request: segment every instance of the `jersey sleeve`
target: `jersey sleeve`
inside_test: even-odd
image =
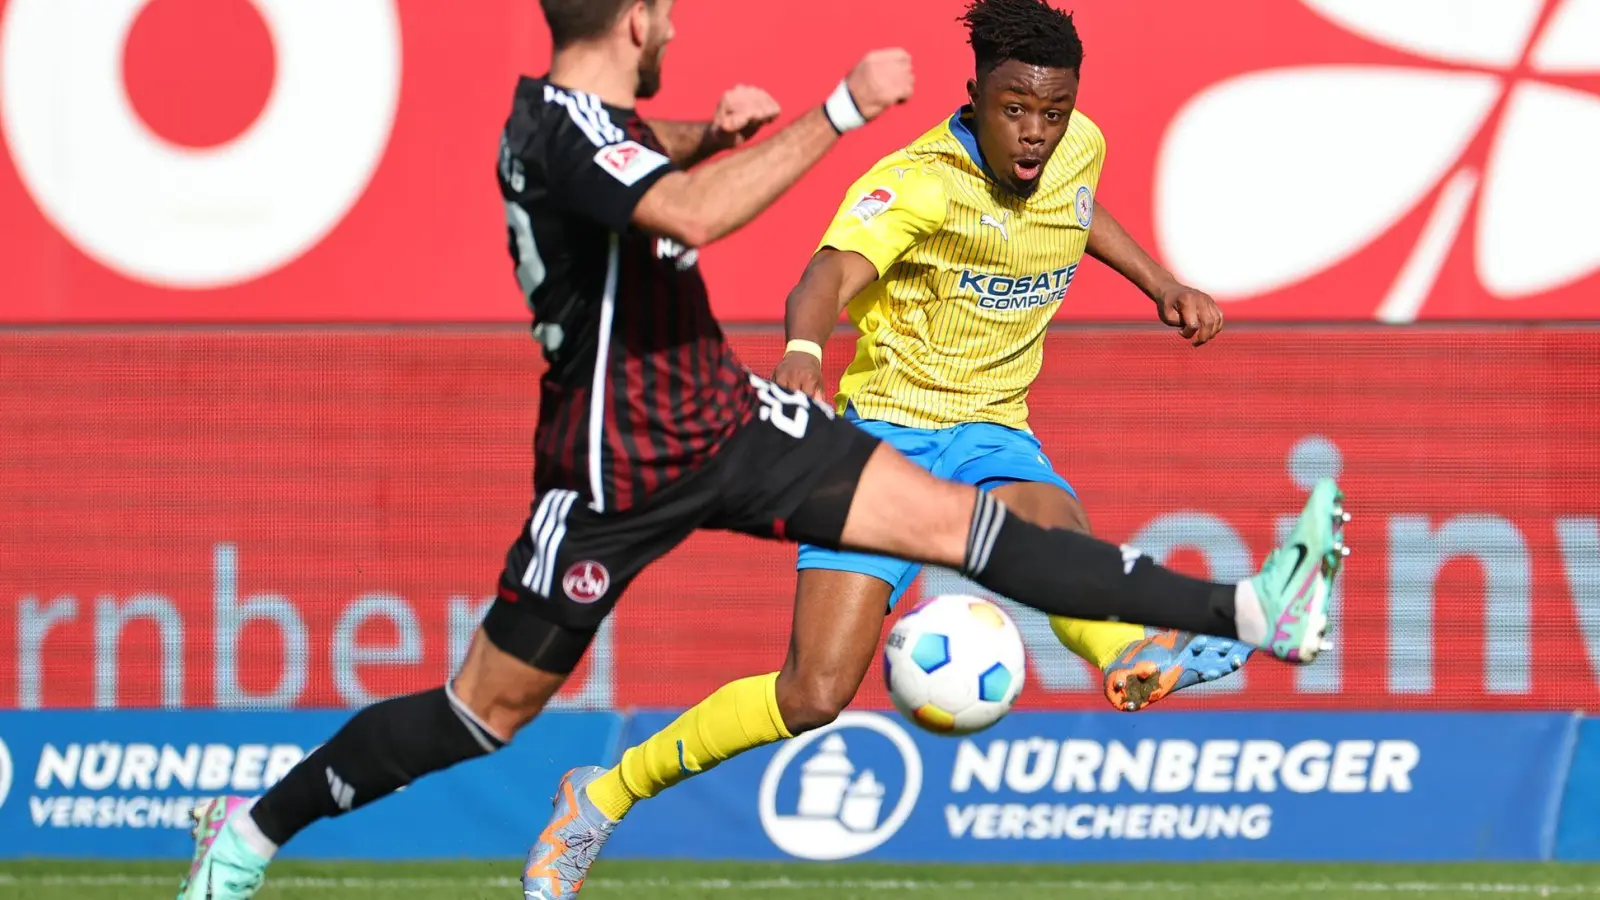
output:
[[[942,227],[947,211],[942,179],[924,167],[897,155],[888,158],[852,185],[819,244],[818,249],[828,248],[859,253],[873,264],[880,277],[909,249]]]
[[[667,156],[633,138],[613,121],[609,113],[601,108],[577,110],[554,118],[544,153],[545,187],[552,201],[567,211],[589,219],[617,233],[626,232],[636,205],[653,184],[676,169]]]

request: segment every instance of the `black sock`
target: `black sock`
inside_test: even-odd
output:
[[[252,807],[251,816],[267,839],[280,846],[318,819],[337,816],[385,796],[423,776],[492,752],[505,745],[445,688],[382,701],[360,711],[326,743],[299,763]]]
[[[1237,637],[1234,600],[1236,587],[1194,579],[1163,568],[1146,557],[1083,534],[1065,530],[1040,528],[1008,513],[1004,505],[988,493],[979,492],[962,573],[992,591],[1053,615],[1089,620],[1113,620],[1231,638]]]

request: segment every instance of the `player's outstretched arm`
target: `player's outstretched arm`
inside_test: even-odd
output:
[[[850,106],[831,100],[832,118],[822,106],[811,110],[770,139],[687,172],[675,172],[659,179],[645,194],[633,211],[632,221],[640,227],[690,246],[704,246],[742,227],[772,203],[825,155],[841,135],[835,121],[845,130],[867,122],[911,97],[914,81],[909,53],[895,49],[869,52],[844,80]]]
[[[821,365],[821,352],[845,306],[879,276],[875,265],[860,253],[824,247],[815,254],[788,297],[785,317],[786,351],[774,374],[774,381],[783,387],[804,392],[824,404],[827,400]]]
[[[1182,336],[1199,346],[1214,338],[1223,329],[1224,319],[1220,308],[1210,296],[1198,290],[1184,285],[1147,253],[1102,205],[1096,201],[1087,248],[1089,255],[1111,267],[1156,302],[1161,320],[1167,325],[1181,329]]]
[[[680,168],[689,168],[720,152],[737,148],[752,138],[764,126],[777,119],[781,112],[780,104],[769,94],[759,88],[739,84],[723,95],[710,121],[692,122],[649,120],[650,127],[662,143],[674,165]]]

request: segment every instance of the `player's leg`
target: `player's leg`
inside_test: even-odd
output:
[[[877,653],[885,618],[904,589],[915,576],[915,569],[900,576],[896,587],[879,578],[841,570],[812,568],[799,571],[790,646],[783,666],[774,682],[778,708],[792,737],[832,723],[855,697]]]
[[[1012,515],[991,495],[933,477],[886,446],[879,446],[859,473],[839,543],[843,546],[956,568],[995,592],[1055,616],[1123,621],[1238,639],[1290,661],[1309,662],[1318,652],[1326,625],[1327,594],[1342,557],[1342,496],[1331,480],[1318,485],[1311,496],[1289,545],[1297,552],[1270,556],[1262,573],[1237,585],[1216,584],[1183,576],[1097,539],[1065,530],[1040,528]],[[795,536],[826,544],[826,532],[800,533],[791,528]]]
[[[1235,641],[1126,623],[1049,616],[1052,630],[1069,649],[1101,670],[1106,698],[1117,708],[1135,711],[1177,689],[1222,677],[1236,670],[1251,650]],[[960,461],[948,469],[951,480],[986,488],[1013,513],[1036,525],[1092,534],[1089,519],[1075,489],[1056,470],[1033,433],[992,424],[977,423],[960,427],[954,451],[946,456]]]
[[[1005,505],[1008,511],[1042,527],[1064,529],[1088,535],[1093,532],[1086,511],[1077,497],[1062,485],[1042,480],[1004,482],[989,488],[993,496]],[[1077,619],[1049,616],[1051,628],[1065,647],[1081,658],[1102,669],[1129,645],[1144,638],[1146,634],[1145,626],[1128,623]]]
[[[309,825],[375,802],[426,775],[496,751],[540,712],[581,658],[605,616],[637,571],[688,535],[694,524],[673,527],[670,518],[649,511],[608,518],[590,512],[571,491],[549,491],[541,496],[507,554],[499,592],[455,677],[443,687],[378,702],[361,711],[252,805],[237,798],[221,798],[199,808],[195,858],[180,899],[239,900],[253,896],[275,851]],[[602,573],[601,584],[565,584],[574,565],[594,566]]]
[[[886,580],[854,571],[807,568],[799,571],[790,645],[781,671],[744,678],[724,685],[666,727],[623,752],[619,764],[587,785],[588,798],[613,821],[620,821],[638,801],[648,799],[743,752],[800,734],[831,722],[853,698],[874,657],[892,591]],[[891,559],[884,563],[907,565]]]
[[[1121,622],[1100,621],[1049,616],[1050,628],[1067,648],[1102,671],[1104,696],[1116,709],[1136,712],[1172,693],[1198,684],[1223,678],[1240,669],[1252,649],[1234,640]],[[1038,481],[1019,481],[996,486],[990,492],[1013,513],[1035,524],[1092,534],[1087,515],[1079,499],[1062,485]]]
[[[496,647],[480,628],[457,677],[450,684],[411,695],[388,699],[364,708],[253,804],[238,796],[210,799],[197,809],[196,847],[191,869],[178,896],[226,900],[251,897],[261,886],[267,865],[280,847],[313,822],[340,815],[380,799],[425,775],[500,750],[518,729],[535,717],[565,679],[565,674],[541,670]]]
[[[600,846],[633,805],[743,752],[830,722],[853,697],[874,656],[886,611],[912,579],[920,566],[900,560],[803,545],[799,553],[796,601],[789,652],[782,671],[739,679],[720,688],[669,725],[624,752],[618,765],[609,770],[593,768],[569,773],[559,789],[579,809],[578,820],[589,823],[580,836],[566,823],[567,811],[560,806],[529,856],[541,872],[559,868],[565,878],[523,878],[530,897],[567,900],[575,895]],[[715,463],[724,478],[721,507],[710,526],[773,538],[841,455],[855,454],[857,472],[875,442],[849,424],[831,422],[827,412],[807,413],[811,401],[799,395],[791,415],[761,417],[728,442]],[[918,458],[935,455],[940,444],[936,433],[904,428],[898,439]],[[835,533],[843,525],[843,506],[824,503]],[[784,421],[788,427],[775,428],[773,419]],[[863,423],[870,430],[884,423]]]

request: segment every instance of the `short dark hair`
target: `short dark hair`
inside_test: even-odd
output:
[[[555,47],[563,47],[579,41],[595,38],[605,34],[619,19],[625,10],[638,0],[539,0]]]
[[[966,24],[979,75],[986,75],[1002,63],[1011,60],[1034,66],[1080,71],[1084,53],[1083,46],[1070,14],[1052,7],[1047,0],[971,0],[960,20]]]

